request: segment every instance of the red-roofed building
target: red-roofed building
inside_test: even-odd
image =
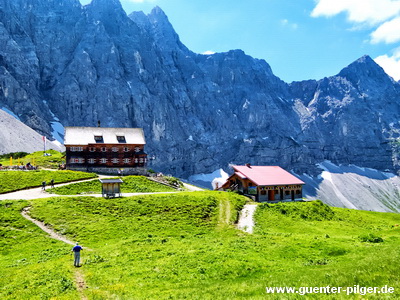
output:
[[[255,196],[257,201],[269,201],[292,200],[300,200],[302,197],[302,188],[305,183],[293,175],[278,166],[252,166],[248,164],[244,166],[233,166],[234,172],[221,187],[223,190],[234,190],[242,192],[244,194]]]

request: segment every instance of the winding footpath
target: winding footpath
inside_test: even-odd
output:
[[[39,187],[2,194],[0,194],[0,201],[5,200],[29,200],[53,197],[59,197],[60,195],[47,193],[47,191],[43,191],[41,187]],[[29,213],[31,207],[27,206],[21,212],[21,214],[24,218],[38,226],[41,230],[45,232],[52,238],[63,242],[70,245],[75,245],[75,243],[64,236],[56,232],[44,223],[31,217]],[[87,287],[82,271],[77,268],[75,270],[75,284],[81,300],[87,300],[88,298],[84,295],[84,291]],[[140,193],[124,193],[123,196],[133,196],[151,194],[166,194],[179,193],[179,191],[175,192],[162,192]],[[82,180],[60,184],[56,184],[55,187],[63,186],[80,182],[92,181],[93,180],[98,180],[98,178],[94,178],[90,179]],[[184,183],[186,189],[193,192],[198,191],[204,190],[192,185]],[[63,197],[91,196],[96,197],[102,197],[102,194],[84,194],[82,195],[63,195]],[[92,249],[85,247],[85,250],[93,251]]]
[[[58,196],[60,195],[52,194],[48,193],[47,191],[43,191],[41,187],[37,187],[37,188],[26,189],[8,193],[0,194],[0,201],[3,200],[30,200],[42,198],[47,198],[51,197]],[[56,184],[53,186],[58,187],[59,187],[72,184],[84,182],[96,180],[98,180],[98,178],[92,178],[88,179],[80,180],[77,181],[73,181],[65,183]]]
[[[25,207],[21,212],[21,215],[26,219],[38,226],[41,230],[47,233],[52,238],[63,242],[71,245],[75,245],[76,244],[65,237],[57,233],[49,227],[45,225],[45,223],[38,220],[32,218],[29,214],[30,206],[27,206],[29,207]]]
[[[45,223],[40,221],[33,218],[29,215],[30,206],[24,208],[21,212],[21,214],[24,218],[38,226],[39,228],[48,234],[52,238],[63,242],[67,244],[74,245],[76,244],[74,242],[59,234],[53,230],[49,227],[45,225]],[[83,292],[87,287],[86,283],[85,282],[83,273],[78,269],[75,269],[75,284],[81,300],[87,300],[87,298],[84,294]],[[92,249],[85,247],[85,251],[86,250],[92,251]]]

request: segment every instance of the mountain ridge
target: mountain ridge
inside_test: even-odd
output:
[[[0,49],[0,104],[18,115],[24,123],[50,138],[55,117],[65,126],[95,126],[99,119],[103,126],[143,127],[147,138],[147,151],[154,157],[151,167],[182,177],[213,171],[233,163],[272,164],[302,172],[316,173],[315,164],[328,160],[340,164],[351,164],[396,172],[400,169],[398,140],[400,136],[400,125],[398,121],[400,88],[369,56],[363,56],[335,75],[321,79],[287,83],[275,76],[266,60],[253,58],[240,50],[205,55],[194,53],[183,45],[164,12],[158,6],[148,15],[138,12],[127,15],[117,1],[93,0],[91,4],[83,6],[72,0],[59,7],[55,2],[37,0],[35,7],[22,1],[0,0],[1,44],[9,46]]]

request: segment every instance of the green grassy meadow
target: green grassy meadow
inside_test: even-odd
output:
[[[39,151],[25,155],[21,157],[20,153],[12,153],[0,156],[0,163],[4,166],[10,166],[10,156],[13,157],[12,161],[12,165],[17,165],[21,163],[25,165],[29,163],[33,164],[34,166],[38,166],[42,168],[48,168],[57,169],[59,164],[61,164],[65,162],[64,154],[55,150],[46,150],[46,153],[51,155],[49,156],[44,156],[44,151]]]
[[[78,299],[78,294],[74,282],[74,270],[70,263],[71,258],[70,253],[70,248],[63,243],[53,239],[48,238],[46,233],[42,231],[35,225],[29,221],[24,219],[20,214],[22,208],[28,206],[29,203],[25,201],[0,201],[0,275],[0,299]]]
[[[65,170],[61,171],[35,170],[29,171],[0,171],[0,193],[4,193],[35,187],[41,186],[43,181],[45,181],[49,184],[50,180],[53,179],[55,184],[60,183],[73,181],[83,179],[97,178],[97,175],[93,173],[89,173],[74,171]]]
[[[265,287],[300,286],[390,286],[396,289],[394,294],[373,299],[395,299],[399,297],[399,248],[400,214],[381,213],[332,208],[317,201],[269,205],[261,204],[256,213],[256,225],[254,234],[248,234],[236,229],[234,225],[239,211],[247,200],[233,193],[219,192],[184,192],[175,194],[146,195],[113,199],[106,199],[83,196],[77,197],[56,197],[31,201],[31,216],[52,225],[54,229],[94,251],[82,251],[83,265],[79,270],[84,275],[87,287],[83,292],[87,299],[370,299],[372,295],[358,296],[309,294],[305,297],[294,294],[266,294]],[[70,246],[46,237],[41,231],[19,216],[19,210],[29,202],[1,202],[0,210],[2,230],[0,268],[2,274],[19,274],[10,279],[2,278],[0,293],[1,299],[22,299],[27,292],[24,287],[30,287],[30,299],[49,299],[57,293],[56,299],[75,299],[77,294],[74,283],[74,270],[69,252]],[[46,271],[52,279],[50,283],[37,283]],[[39,273],[31,272],[35,267]],[[46,259],[40,259],[46,252]]]
[[[171,192],[176,191],[176,189],[150,180],[143,176],[126,176],[122,178],[123,182],[121,185],[121,193],[137,193],[160,192]],[[100,181],[94,180],[96,181],[83,182],[71,184],[66,186],[58,187],[48,190],[52,193],[60,195],[67,195],[90,194],[102,194],[102,186]]]

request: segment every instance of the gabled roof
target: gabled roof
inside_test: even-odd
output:
[[[233,166],[233,169],[236,171],[235,174],[240,174],[242,178],[244,177],[250,180],[254,183],[259,186],[282,185],[301,185],[305,184],[305,183],[293,175],[278,166],[249,166]]]
[[[99,136],[103,138],[96,143],[106,144],[131,144],[144,145],[146,144],[144,134],[142,128],[116,128],[94,127],[65,127],[64,145],[81,145],[96,144],[95,136]],[[117,140],[117,136],[124,137],[124,139]]]
[[[122,183],[124,182],[120,179],[100,179],[98,180],[102,183]]]

